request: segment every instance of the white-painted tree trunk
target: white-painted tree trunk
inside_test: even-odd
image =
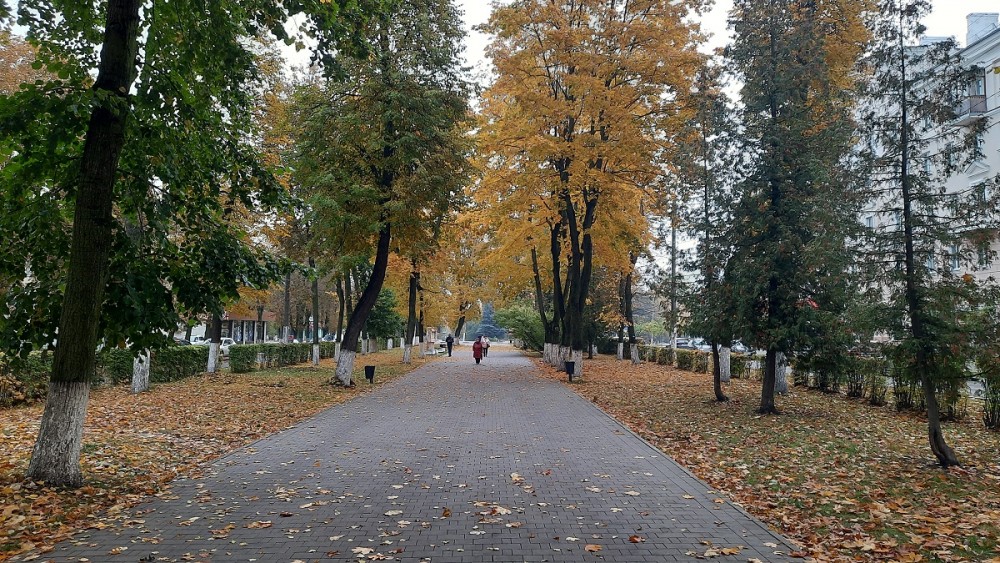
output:
[[[341,343],[336,341],[335,345],[334,358],[335,361],[339,361],[341,349]]]
[[[633,365],[637,365],[641,363],[641,360],[639,356],[639,349],[637,343],[632,343],[634,344],[630,344],[630,355],[631,361]]]
[[[574,361],[573,378],[578,379],[582,377],[583,373],[584,351],[582,350],[574,350],[567,348],[567,361]]]
[[[209,357],[206,371],[209,373],[216,373],[219,367],[220,349],[220,344],[213,342],[209,344]]]
[[[784,395],[788,393],[788,385],[787,376],[788,366],[787,359],[784,353],[779,352],[776,354],[775,381],[775,391],[777,394]]]
[[[378,353],[378,341],[375,337],[370,339],[369,349],[370,353]]]
[[[386,349],[388,350],[392,350],[393,348],[393,340],[392,338],[388,338],[386,342]]]
[[[731,378],[731,349],[728,347],[720,347],[719,352],[720,374],[720,380],[723,382],[729,382]]]
[[[617,345],[617,349],[616,358],[619,362],[620,361],[624,360],[624,342],[618,342]]]
[[[412,345],[404,345],[403,350],[403,364],[410,364],[412,361]]]
[[[313,344],[312,349],[312,358],[314,366],[319,366],[320,362],[320,344]]]
[[[349,385],[352,383],[353,365],[354,367],[356,353],[354,351],[346,350],[341,350],[335,373],[337,378],[342,385]]]
[[[84,483],[79,463],[82,446],[83,427],[89,395],[90,382],[50,382],[46,402],[37,439],[29,464],[28,473],[34,480],[61,483],[71,486],[80,486]]]
[[[150,354],[148,349],[142,351],[134,360],[133,365],[132,388],[132,393],[136,394],[144,392],[149,390],[150,366]]]

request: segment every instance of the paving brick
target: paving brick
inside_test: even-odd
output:
[[[497,346],[480,366],[465,357],[442,358],[353,401],[333,407],[300,424],[217,460],[197,479],[180,479],[172,485],[172,498],[154,499],[121,516],[118,526],[78,534],[35,561],[135,562],[140,560],[226,562],[354,561],[379,553],[404,562],[452,563],[499,562],[645,562],[688,561],[711,546],[743,548],[736,560],[786,561],[793,546],[728,501],[720,505],[707,485],[559,382],[539,377],[533,364],[517,352]],[[601,552],[586,552],[586,544],[601,545]],[[640,535],[645,541],[632,544],[630,535]],[[111,550],[128,547],[115,556]]]

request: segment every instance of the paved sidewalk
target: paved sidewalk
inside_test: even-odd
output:
[[[534,562],[659,562],[695,560],[695,555],[717,555],[718,561],[786,561],[791,546],[561,383],[538,377],[532,362],[515,352],[497,345],[479,367],[473,363],[469,347],[456,348],[456,356],[435,361],[388,385],[216,461],[202,478],[176,481],[169,496],[137,507],[115,528],[83,532],[35,561],[137,562],[144,561],[265,562],[391,560],[417,563]]]

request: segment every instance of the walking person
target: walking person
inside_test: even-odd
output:
[[[490,346],[490,342],[488,336],[483,336],[482,339],[483,352],[483,356],[484,358],[488,356],[488,351]]]
[[[481,336],[478,336],[472,347],[473,354],[476,364],[480,363],[483,356],[483,350],[484,350]]]
[[[446,343],[448,356],[451,357],[452,355],[453,346],[454,342],[454,338],[450,333],[445,340]]]

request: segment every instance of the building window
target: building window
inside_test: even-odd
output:
[[[870,229],[874,229],[874,216],[870,215],[865,218],[865,223],[866,227]]]
[[[981,244],[977,250],[977,262],[980,269],[988,269],[992,264],[992,259],[990,250],[988,244]]]
[[[959,247],[956,243],[950,246],[950,250],[948,259],[950,268],[952,272],[958,271],[960,268],[960,262]]]
[[[936,265],[935,258],[933,250],[928,253],[925,262],[926,269],[932,272],[936,270]]]

